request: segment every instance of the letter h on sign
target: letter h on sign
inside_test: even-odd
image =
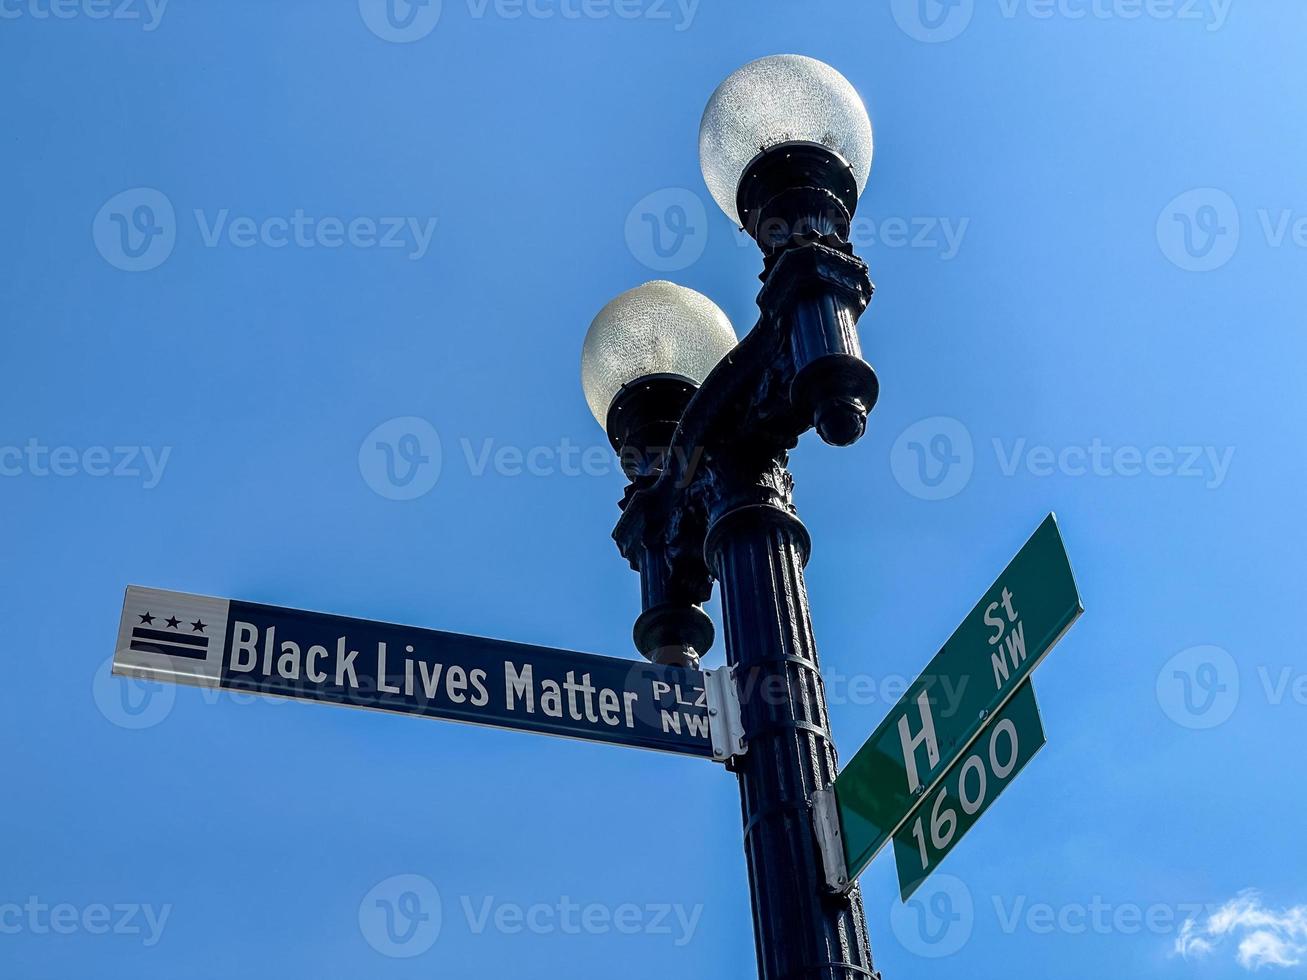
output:
[[[917,764],[917,749],[924,743],[926,748],[928,762],[927,771],[933,770],[938,764],[940,758],[937,738],[933,719],[929,687],[919,695],[917,702],[922,722],[921,729],[915,736],[911,735],[909,718],[907,712],[898,719],[898,729],[901,741],[909,791],[915,794],[921,786]]]

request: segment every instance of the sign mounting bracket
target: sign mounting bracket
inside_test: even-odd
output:
[[[837,804],[833,786],[816,791],[813,795],[813,827],[824,871],[826,889],[832,894],[845,894],[851,890],[854,883],[847,869]]]
[[[705,672],[709,713],[709,724],[714,761],[726,763],[747,752],[747,745],[741,719],[738,691],[735,681],[733,668],[726,666]]]

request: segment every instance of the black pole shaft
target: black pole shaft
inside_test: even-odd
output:
[[[727,660],[736,669],[747,754],[736,760],[744,826],[744,842],[751,889],[760,980],[863,980],[874,975],[860,891],[838,897],[823,890],[824,876],[813,833],[812,793],[829,785],[838,771],[803,573],[809,550],[809,537],[789,505],[789,475],[778,465],[771,482],[772,500],[731,505],[714,520],[705,553],[721,586]]]

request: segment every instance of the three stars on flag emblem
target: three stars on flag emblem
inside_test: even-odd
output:
[[[161,628],[155,628],[155,616],[149,610],[137,616],[141,623],[132,629],[130,649],[137,652],[175,656],[201,660],[207,659],[210,635],[206,634],[207,624],[198,619],[190,623],[190,632],[185,631],[181,620],[171,615],[165,619]]]

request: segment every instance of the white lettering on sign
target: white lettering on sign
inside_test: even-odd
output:
[[[351,646],[347,636],[338,636],[333,649],[316,644],[305,649],[291,639],[278,642],[277,627],[234,622],[227,671],[236,674],[254,674],[357,691],[375,687],[376,692],[432,702],[442,700],[454,705],[489,706],[493,688],[486,669],[431,662],[415,654],[414,645],[404,645],[401,654],[397,643],[378,640],[372,656]],[[639,730],[637,714],[640,692],[599,686],[589,670],[568,670],[561,681],[536,676],[534,664],[503,662],[503,708],[513,712],[618,729]],[[709,738],[706,688],[654,680],[651,685],[652,698],[661,714],[662,732]],[[932,725],[930,731],[932,766],[937,758]]]
[[[524,702],[527,713],[534,713],[534,694],[532,666],[527,664],[519,674],[511,662],[505,664],[505,686],[506,694],[505,705],[508,710],[514,710],[514,702],[515,698]]]
[[[681,712],[667,709],[660,709],[662,732],[667,733],[674,732],[679,735],[683,731],[682,718],[684,718],[685,731],[689,734],[701,737],[709,737],[710,733],[709,724],[707,716]]]
[[[230,670],[237,672],[249,672],[254,670],[257,657],[257,643],[258,633],[257,628],[250,624],[238,621],[235,625],[235,631],[230,659]]]
[[[340,636],[337,642],[337,660],[335,676],[335,684],[339,687],[345,686],[345,678],[348,674],[350,687],[357,689],[359,685],[357,676],[355,672],[354,663],[358,656],[358,650],[353,650],[346,653],[346,637]],[[275,631],[275,628],[269,628],[268,633],[270,637]],[[265,674],[268,672],[265,665]]]
[[[1019,614],[1014,607],[1012,593],[1005,586],[999,600],[990,603],[984,613],[984,623],[996,631],[988,640],[989,645],[998,647],[991,655],[991,661],[996,689],[1001,690],[1009,681],[1013,672],[1025,661],[1027,655],[1024,634],[1024,624],[1019,621]],[[1006,615],[1006,619],[995,614],[1001,605]]]
[[[697,708],[702,709],[707,707],[707,688],[693,686],[687,694],[679,683],[670,683],[662,681],[653,681],[652,686],[655,701],[661,705],[671,700],[675,707],[660,707],[661,728],[664,734],[672,733],[681,734],[683,730],[698,737],[709,737],[710,732],[708,718],[705,714],[677,709],[684,708]]]
[[[306,655],[305,676],[310,682],[321,684],[326,682],[327,677],[326,673],[320,670],[317,665],[321,658],[329,655],[329,650],[319,645],[314,645],[309,648]]]
[[[314,684],[328,684],[357,690],[361,688],[356,665],[361,651],[348,648],[348,637],[337,638],[332,671],[323,666],[323,661],[333,656],[332,651],[321,645],[312,645],[304,652],[296,642],[289,640],[276,644],[276,627],[268,627],[263,637],[263,656],[260,664],[258,627],[244,622],[235,622],[228,669],[234,673],[261,673],[265,676],[297,681],[303,678]],[[422,660],[415,661],[408,655],[403,658],[403,683],[391,682],[393,657],[385,641],[377,643],[375,678],[378,692],[413,697],[419,694],[430,702],[442,692],[451,703],[482,707],[490,702],[484,669],[467,670],[457,665],[447,667]],[[405,645],[404,654],[411,655],[415,652],[413,645]]]
[[[608,688],[597,689],[591,681],[591,674],[584,672],[578,682],[574,671],[568,671],[562,685],[552,679],[535,683],[532,665],[526,663],[520,670],[511,662],[505,662],[505,704],[508,710],[515,710],[519,702],[527,714],[535,714],[538,704],[540,712],[553,718],[569,717],[573,721],[602,722],[611,727],[624,726],[629,729],[635,729],[635,707],[639,697],[637,692],[615,690]],[[598,710],[595,705],[597,694]]]
[[[990,732],[987,752],[982,750],[968,756],[959,772],[956,789],[962,811],[969,817],[974,817],[985,805],[992,775],[995,782],[1001,784],[1013,774],[1019,758],[1018,733],[1013,720],[1005,718],[998,722]],[[945,852],[953,842],[958,829],[957,811],[945,804],[949,796],[948,787],[943,786],[930,807],[929,828],[925,827],[923,816],[918,815],[910,830],[918,846],[922,870],[929,868],[931,852]],[[1007,740],[1005,749],[1000,748],[1000,738]],[[999,762],[1000,753],[1006,753],[1006,761]]]
[[[919,696],[917,702],[921,718],[921,729],[914,737],[911,733],[910,724],[907,713],[900,717],[898,723],[909,790],[910,793],[916,793],[921,784],[918,772],[916,752],[919,746],[925,744],[929,771],[938,765],[940,758],[938,744],[931,707],[929,691],[924,689]]]

